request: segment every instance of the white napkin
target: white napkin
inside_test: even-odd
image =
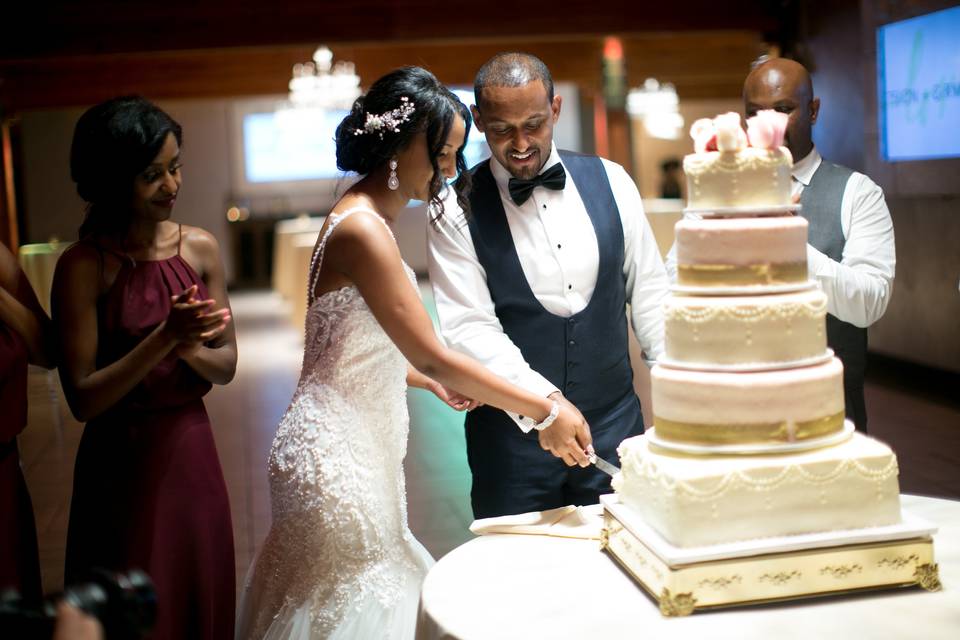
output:
[[[470,527],[470,531],[476,535],[497,534],[524,534],[589,539],[599,539],[603,524],[601,504],[594,505],[578,506],[571,505],[549,510],[475,520]]]

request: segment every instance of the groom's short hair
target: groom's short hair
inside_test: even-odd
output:
[[[495,55],[480,68],[475,77],[474,88],[475,100],[479,110],[482,98],[482,92],[485,87],[518,87],[523,86],[535,80],[541,81],[547,92],[548,100],[552,102],[554,95],[554,87],[552,77],[548,68],[540,59],[531,54],[520,52],[503,52]]]

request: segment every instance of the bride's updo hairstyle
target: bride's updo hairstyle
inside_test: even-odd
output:
[[[471,127],[470,110],[429,71],[419,67],[404,67],[395,70],[376,80],[367,93],[356,99],[350,113],[339,125],[336,132],[336,153],[337,165],[340,170],[365,175],[385,165],[395,156],[410,145],[418,133],[425,132],[427,149],[434,171],[430,189],[429,205],[436,218],[442,217],[445,180],[437,160],[445,145],[456,116],[462,117],[465,125],[465,142]],[[469,211],[468,197],[470,178],[461,146],[456,152],[457,181],[454,186],[458,203],[465,213]]]

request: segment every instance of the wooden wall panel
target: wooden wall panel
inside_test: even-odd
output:
[[[88,105],[124,93],[139,93],[157,100],[277,94],[286,92],[293,63],[309,60],[316,45],[301,45],[102,55],[85,55],[0,62],[0,103],[11,110]],[[602,36],[528,39],[477,39],[376,43],[362,42],[331,45],[336,59],[352,60],[365,84],[393,68],[409,63],[428,67],[445,83],[471,85],[475,71],[492,55],[503,50],[525,50],[544,59],[557,81],[574,82],[588,95],[600,88]],[[738,96],[750,62],[766,49],[759,33],[753,30],[631,35],[622,36],[629,86],[639,86],[648,75],[674,83],[683,99]]]
[[[777,30],[790,0],[687,0],[677,3],[624,0],[553,0],[549,3],[521,4],[507,0],[458,4],[446,0],[174,0],[155,3],[119,0],[35,0],[31,2],[9,2],[4,8],[0,58],[27,58],[85,54],[309,44],[319,42],[373,42],[471,38],[475,37],[535,39],[542,36],[723,29],[742,29],[771,32]]]

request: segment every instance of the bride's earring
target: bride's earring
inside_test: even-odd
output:
[[[387,181],[387,185],[389,189],[393,190],[397,190],[399,187],[399,182],[396,171],[398,164],[397,159],[391,159],[389,162],[390,173]]]

